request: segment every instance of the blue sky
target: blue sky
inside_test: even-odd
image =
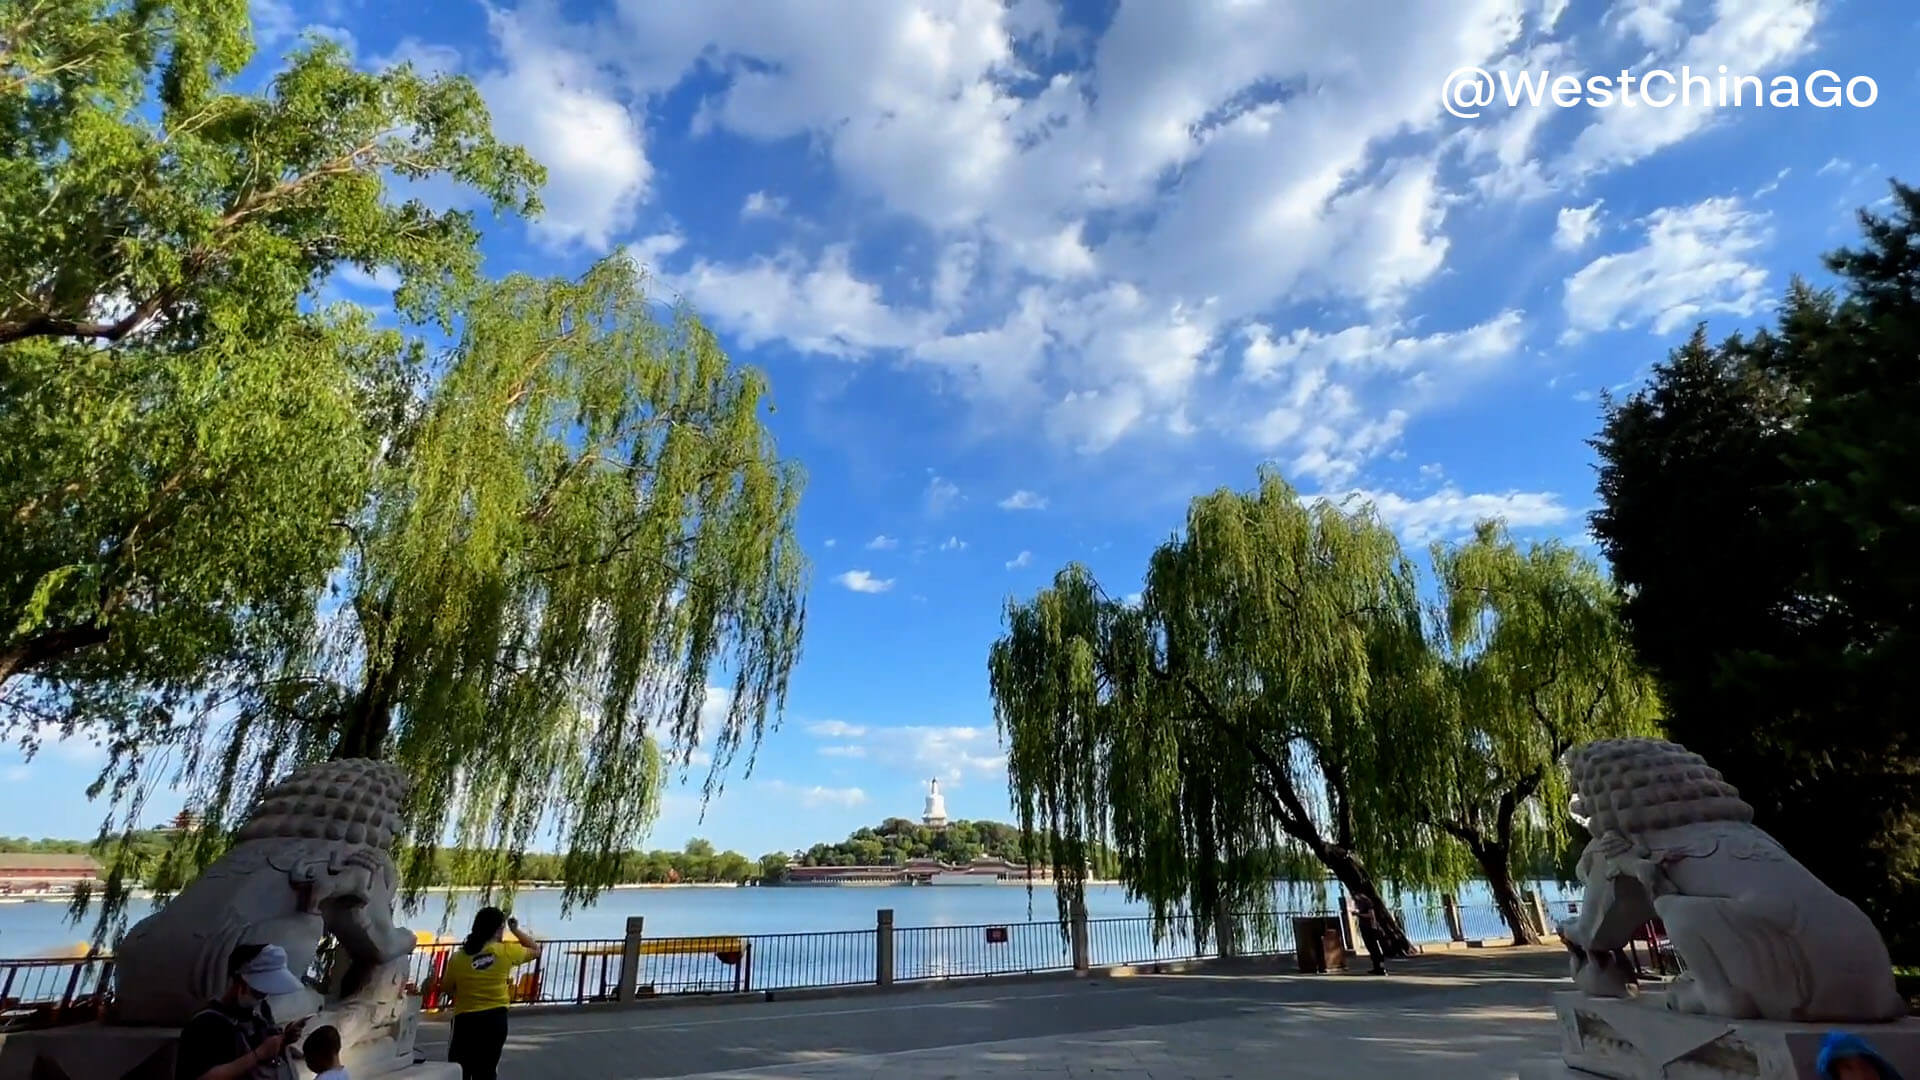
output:
[[[366,66],[402,60],[475,78],[502,134],[525,144],[551,171],[543,220],[487,223],[487,268],[573,274],[607,252],[625,252],[704,313],[737,358],[770,372],[779,446],[809,471],[800,532],[815,564],[806,647],[784,724],[699,822],[698,773],[668,801],[652,843],[676,847],[695,834],[753,854],[828,840],[889,815],[917,815],[926,777],[941,776],[954,816],[1006,818],[1009,811],[983,666],[1006,597],[1031,593],[1066,561],[1085,561],[1115,594],[1136,590],[1146,557],[1197,492],[1247,483],[1271,460],[1305,493],[1368,496],[1413,546],[1460,535],[1481,515],[1504,515],[1520,534],[1584,542],[1598,391],[1628,386],[1703,318],[1716,336],[1759,322],[1791,273],[1818,274],[1818,254],[1854,236],[1853,209],[1884,197],[1887,176],[1915,179],[1920,13],[1897,0],[1341,0],[1060,3],[1049,0],[638,0],[519,3],[254,0],[264,70],[303,31],[335,36]],[[1441,84],[1459,66],[1579,75],[1688,66],[1707,73],[1871,76],[1879,97],[1869,108],[1491,107],[1470,121],[1441,110]],[[0,832],[84,836],[106,812],[81,794],[98,760],[90,747],[55,744],[30,764],[0,757]],[[354,273],[332,286],[344,298],[386,304],[381,278]]]

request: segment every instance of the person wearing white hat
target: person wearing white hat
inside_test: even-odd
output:
[[[175,1080],[295,1080],[291,1051],[300,1034],[304,1019],[281,1026],[274,1023],[265,1004],[269,998],[301,992],[304,984],[288,969],[286,952],[279,945],[239,945],[228,959],[228,982],[225,994],[193,1016],[181,1032],[176,1051]]]

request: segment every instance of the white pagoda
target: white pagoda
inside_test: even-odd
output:
[[[937,779],[931,779],[923,813],[923,824],[934,829],[944,828],[949,823],[943,795],[939,792]]]

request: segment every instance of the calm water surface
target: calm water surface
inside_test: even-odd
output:
[[[884,887],[699,888],[617,889],[603,894],[596,904],[562,914],[559,890],[521,890],[511,903],[515,913],[533,934],[550,939],[609,939],[622,937],[628,916],[644,916],[647,937],[718,934],[741,935],[872,929],[877,909],[892,908],[896,927],[955,926],[1053,920],[1056,896],[1050,887],[982,886]],[[31,957],[63,952],[85,939],[92,923],[77,927],[69,921],[64,900],[0,904],[0,957]],[[481,901],[475,893],[426,895],[419,910],[402,916],[403,923],[418,930],[462,933]],[[1146,904],[1129,901],[1119,886],[1091,886],[1086,890],[1089,915],[1095,919],[1146,915]],[[1460,899],[1469,936],[1497,933],[1491,902],[1483,886],[1471,885],[1461,890]],[[1435,903],[1408,896],[1402,905],[1408,933],[1418,941],[1445,938]],[[1320,906],[1311,889],[1276,894],[1275,910],[1306,910]],[[1552,882],[1538,885],[1549,902],[1570,898]],[[128,918],[134,922],[152,909],[146,901],[135,901]]]

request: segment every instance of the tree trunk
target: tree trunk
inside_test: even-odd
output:
[[[84,626],[42,631],[17,640],[0,648],[0,686],[17,675],[32,675],[44,666],[107,641],[110,636],[106,628],[89,624]]]
[[[356,695],[341,723],[339,733],[331,757],[336,760],[352,758],[381,758],[391,721],[391,713],[398,682],[398,670],[390,667],[369,674],[360,693]]]
[[[1523,911],[1520,897],[1512,879],[1508,863],[1508,852],[1503,844],[1479,844],[1474,846],[1473,853],[1480,866],[1501,917],[1512,932],[1514,945],[1540,944],[1540,938]]]
[[[1328,846],[1316,854],[1352,896],[1366,898],[1372,906],[1386,959],[1404,958],[1414,955],[1413,947],[1406,934],[1398,911],[1385,903],[1373,880],[1357,857],[1345,848]]]

